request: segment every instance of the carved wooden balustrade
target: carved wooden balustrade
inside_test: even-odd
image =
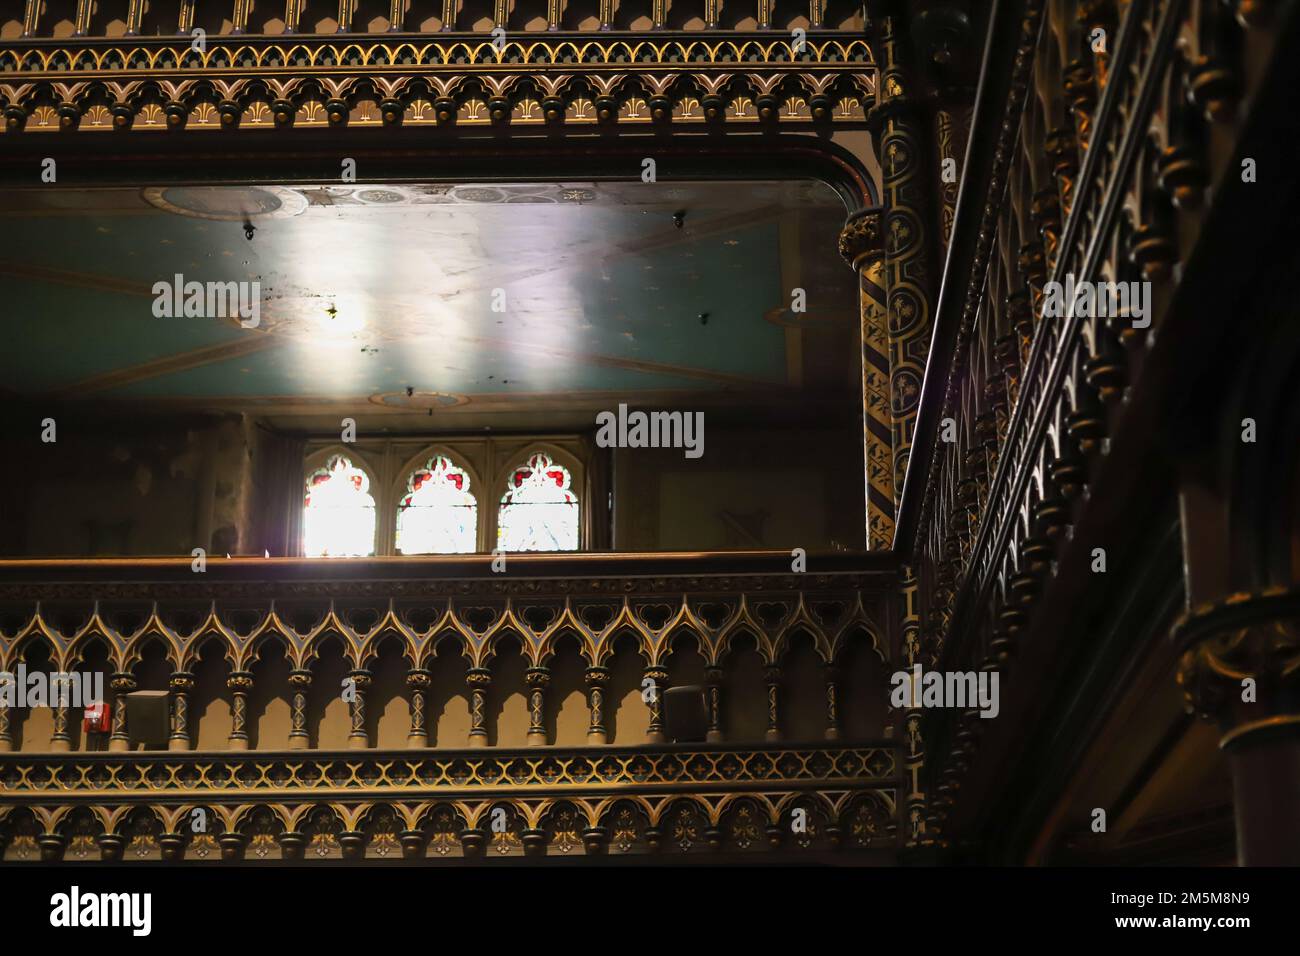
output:
[[[0,563],[0,672],[27,667],[69,672],[100,666],[109,670],[114,722],[106,753],[73,750],[78,713],[56,701],[48,744],[18,732],[9,709],[0,706],[0,824],[5,859],[436,859],[612,853],[885,850],[896,845],[898,765],[889,725],[868,740],[841,719],[850,692],[885,703],[885,681],[853,691],[842,675],[846,656],[856,646],[883,663],[892,656],[887,607],[896,570],[888,555],[810,557],[808,572],[791,573],[789,553],[728,556],[510,556],[504,573],[493,572],[490,557],[324,561],[231,559],[195,572],[189,560]],[[121,696],[147,683],[140,663],[160,647],[172,704],[171,751],[131,751]],[[347,679],[347,750],[318,749],[306,705],[327,643],[341,647]],[[666,743],[662,703],[682,651],[701,659],[708,742]],[[264,674],[257,662],[271,649],[286,658],[287,687],[271,689],[292,700],[287,750],[250,749],[251,700]],[[376,747],[366,709],[374,664],[399,646],[409,729],[404,747]],[[646,719],[644,741],[607,743],[611,660],[630,649],[637,659]],[[580,655],[588,719],[585,741],[555,744],[550,669],[570,647]],[[194,750],[196,671],[211,666],[218,649],[231,722],[223,749]],[[440,669],[455,661],[469,702],[469,739],[431,741],[427,694]],[[763,683],[752,695],[761,739],[737,739],[725,715],[736,711],[729,677],[737,651],[759,656]],[[489,700],[508,690],[527,699],[527,747],[490,746]],[[823,676],[810,694],[784,683],[783,667],[796,646],[814,655]],[[502,688],[495,665],[507,653],[523,657],[523,686]],[[794,712],[816,716],[819,739],[789,739]]]
[[[1269,27],[1279,4],[1214,0],[1055,0],[1018,3],[1019,39],[1000,76],[1008,95],[988,96],[977,102],[972,153],[986,157],[987,177],[965,184],[956,228],[967,236],[966,259],[950,258],[919,429],[931,437],[928,459],[914,450],[899,531],[913,548],[926,611],[916,661],[947,671],[999,670],[1004,695],[1015,692],[1015,661],[1058,563],[1071,548],[1104,562],[1094,543],[1074,540],[1071,531],[1091,506],[1089,487],[1111,440],[1143,403],[1130,400],[1142,381],[1145,362],[1173,313],[1175,291],[1221,185],[1241,176],[1232,151],[1242,124],[1237,104],[1247,102],[1275,41]],[[924,719],[929,836],[939,838],[986,730],[976,711],[928,711]],[[1071,307],[1054,316],[1048,282],[1066,283],[1073,282],[1149,283],[1148,310]]]

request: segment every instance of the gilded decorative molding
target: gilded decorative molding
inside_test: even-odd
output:
[[[704,750],[681,746],[649,748],[609,747],[596,751],[556,748],[540,753],[532,749],[438,750],[415,754],[405,751],[287,753],[270,751],[247,755],[235,753],[31,754],[9,754],[0,759],[0,802],[31,801],[34,795],[53,794],[99,797],[157,796],[163,792],[193,799],[218,799],[254,794],[308,793],[344,796],[376,796],[428,790],[451,796],[583,787],[632,788],[657,786],[669,788],[751,786],[778,783],[880,785],[890,783],[897,771],[894,749],[882,745],[829,747],[719,746]]]
[[[201,51],[171,38],[128,45],[63,46],[54,41],[0,49],[0,104],[6,116],[5,132],[129,130],[141,131],[457,125],[465,127],[683,123],[803,123],[861,124],[875,93],[875,67],[866,41],[852,34],[809,37],[803,52],[795,54],[787,41],[748,37],[584,36],[510,40],[498,48],[489,37],[423,39],[213,38]]]

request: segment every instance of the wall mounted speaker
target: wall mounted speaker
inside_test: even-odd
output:
[[[169,696],[168,691],[134,691],[126,695],[126,727],[131,749],[166,749],[170,731]]]
[[[702,742],[706,740],[707,727],[706,689],[698,684],[667,688],[663,695],[663,713],[665,734],[669,740],[677,742]]]

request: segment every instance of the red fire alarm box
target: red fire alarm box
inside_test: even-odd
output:
[[[111,727],[110,708],[108,702],[87,703],[83,716],[83,733],[106,733],[110,731]]]

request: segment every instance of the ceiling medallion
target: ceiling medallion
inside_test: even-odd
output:
[[[371,403],[385,407],[403,409],[414,411],[427,411],[431,413],[435,410],[449,408],[467,404],[470,400],[466,395],[434,391],[406,390],[376,394],[369,397]]]
[[[307,198],[297,191],[279,186],[169,186],[145,188],[142,192],[143,198],[152,205],[167,212],[193,218],[222,221],[238,221],[291,218],[302,213],[308,206]]]

